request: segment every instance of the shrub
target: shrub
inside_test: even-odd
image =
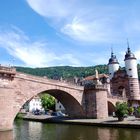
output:
[[[134,108],[132,107],[130,107],[129,106],[128,111],[130,115],[134,113]]]
[[[116,112],[115,113],[118,118],[118,120],[123,120],[126,115],[128,115],[128,107],[126,102],[120,103],[121,102],[117,102],[116,105]]]
[[[136,110],[139,115],[140,113],[140,108],[139,106]]]

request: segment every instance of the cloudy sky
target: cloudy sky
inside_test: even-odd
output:
[[[0,63],[4,65],[13,65],[35,67],[61,66],[65,65],[76,66],[93,66],[99,64],[107,64],[110,56],[111,46],[121,65],[123,66],[124,55],[127,49],[127,38],[128,38],[131,49],[135,54],[140,64],[140,0],[118,0],[114,1],[110,0],[0,0]]]

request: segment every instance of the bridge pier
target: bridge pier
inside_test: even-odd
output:
[[[13,120],[11,121],[8,120],[10,119],[1,119],[0,117],[0,123],[1,121],[0,127],[0,131],[6,131],[13,130]]]
[[[94,118],[98,119],[107,118],[108,116],[108,112],[107,97],[107,89],[102,85],[93,85],[91,86],[85,87],[84,96],[85,94],[85,105],[84,109],[85,107],[86,117],[89,118]]]
[[[0,87],[0,131],[12,130],[13,128],[13,121],[15,117],[15,113],[14,102],[14,98],[12,90],[10,88],[6,88]]]

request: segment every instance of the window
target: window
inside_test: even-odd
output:
[[[129,68],[129,72],[130,71],[133,69]]]

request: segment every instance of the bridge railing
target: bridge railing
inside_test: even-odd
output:
[[[50,79],[46,77],[37,76],[24,73],[20,72],[17,72],[16,78],[17,77],[23,78],[31,80],[36,80],[44,82],[51,83],[58,85],[62,85],[60,84],[67,86],[72,86],[76,88],[81,88],[82,86],[72,83],[62,80],[63,81],[59,80]]]
[[[127,97],[125,97],[114,95],[109,95],[108,93],[107,97],[109,98],[121,100],[127,101],[128,100]]]
[[[16,73],[16,69],[14,67],[8,66],[1,66],[0,64],[0,73],[8,73],[15,74]]]

